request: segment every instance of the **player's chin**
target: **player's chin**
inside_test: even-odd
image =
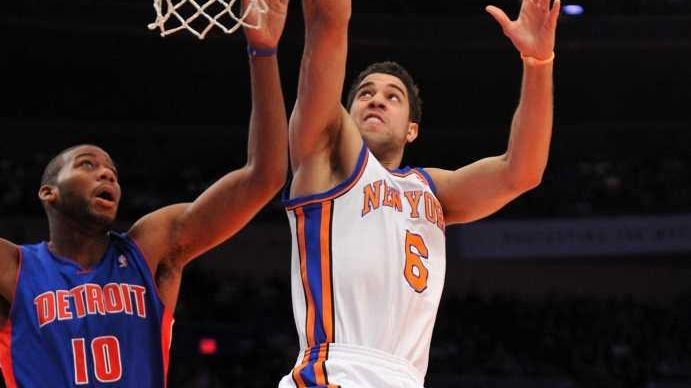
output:
[[[92,209],[91,214],[93,220],[97,223],[104,226],[109,226],[113,225],[117,217],[117,206],[109,209]]]
[[[361,122],[360,125],[361,131],[366,132],[379,133],[384,132],[388,129],[384,123],[376,121],[364,121],[366,122]]]

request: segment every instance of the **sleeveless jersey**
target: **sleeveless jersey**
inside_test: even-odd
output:
[[[8,319],[0,332],[0,362],[8,387],[165,387],[173,320],[171,312],[165,309],[158,296],[153,278],[145,260],[135,243],[127,235],[111,233],[109,246],[101,261],[87,271],[73,261],[52,254],[45,243],[21,246],[21,255],[15,295]]]
[[[392,359],[402,360],[415,370],[415,375],[424,377],[427,367],[430,342],[445,277],[445,224],[441,205],[435,196],[433,182],[425,170],[407,168],[389,172],[363,144],[355,170],[344,182],[326,192],[285,201],[292,234],[291,286],[294,316],[299,336],[301,354],[291,374],[292,384],[299,387],[342,385],[343,382],[329,380],[329,351],[358,348],[353,354],[369,349],[378,357],[389,354]]]

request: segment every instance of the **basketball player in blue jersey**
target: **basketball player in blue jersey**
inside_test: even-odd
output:
[[[230,237],[246,224],[283,186],[287,168],[287,123],[275,52],[285,21],[288,0],[266,0],[270,12],[260,15],[264,20],[261,30],[245,30],[249,47],[252,97],[247,165],[221,178],[192,202],[171,205],[144,216],[123,234],[110,231],[122,196],[115,164],[103,149],[92,145],[75,146],[60,153],[46,167],[38,195],[46,211],[50,230],[50,241],[20,246],[0,238],[0,362],[7,387],[165,387],[173,317],[184,267],[191,260]]]
[[[422,388],[428,364],[429,347],[445,276],[445,246],[444,233],[446,225],[470,222],[487,216],[540,183],[547,161],[552,125],[552,77],[556,26],[560,7],[558,0],[551,6],[549,0],[523,0],[517,20],[510,20],[500,8],[487,7],[523,59],[523,81],[519,104],[514,116],[505,154],[488,157],[453,171],[434,168],[399,168],[406,145],[417,138],[421,114],[417,87],[403,67],[391,62],[374,64],[361,73],[354,85],[346,109],[339,103],[344,79],[351,4],[349,0],[302,0],[306,32],[296,103],[290,121],[290,156],[293,178],[285,199],[292,235],[292,286],[293,308],[301,349],[293,370],[282,379],[278,387],[391,387]]]

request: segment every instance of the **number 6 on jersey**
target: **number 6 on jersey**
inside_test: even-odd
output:
[[[405,250],[406,258],[404,272],[404,276],[408,283],[416,292],[421,293],[427,288],[428,270],[421,258],[427,259],[428,255],[428,249],[423,239],[420,235],[412,233],[406,229]]]
[[[110,383],[118,381],[122,376],[122,365],[120,355],[119,343],[116,337],[112,336],[103,336],[92,339],[90,348],[96,380],[102,383]],[[84,338],[72,338],[72,344],[75,378],[75,385],[84,385],[89,384],[89,375],[87,365],[87,351]]]

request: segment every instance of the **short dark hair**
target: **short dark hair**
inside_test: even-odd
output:
[[[45,168],[41,180],[41,186],[46,185],[54,185],[58,174],[62,168],[64,164],[65,160],[65,155],[77,148],[84,146],[91,146],[91,144],[79,144],[65,149],[55,156],[50,161]]]
[[[400,79],[407,89],[409,103],[410,121],[419,124],[421,120],[422,112],[422,101],[419,95],[419,89],[412,77],[404,67],[397,63],[392,61],[386,61],[382,62],[377,62],[370,65],[358,75],[352,84],[347,97],[347,105],[349,110],[353,102],[359,85],[368,75],[375,73],[381,73],[391,75]]]

